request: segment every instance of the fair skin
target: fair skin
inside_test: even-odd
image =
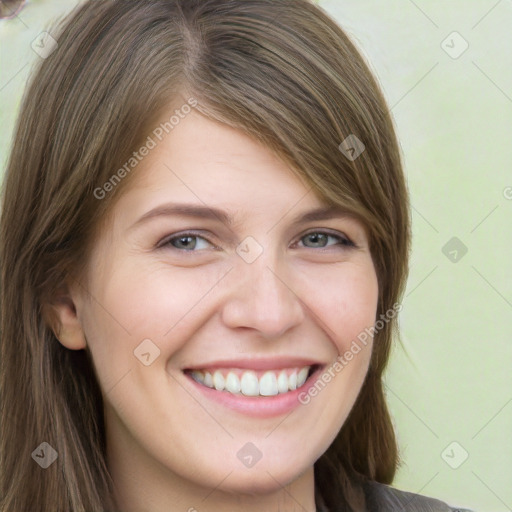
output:
[[[206,119],[194,110],[144,158],[116,205],[107,229],[95,241],[86,282],[69,284],[69,301],[56,306],[62,326],[58,338],[68,349],[90,349],[104,398],[108,464],[116,486],[116,499],[122,512],[140,512],[315,511],[313,465],[334,439],[353,405],[365,377],[371,354],[371,341],[307,404],[299,403],[294,389],[271,396],[253,396],[208,387],[195,381],[187,370],[217,370],[226,377],[230,370],[242,380],[244,372],[253,371],[258,378],[271,369],[277,378],[284,369],[286,377],[308,365],[317,373],[299,388],[307,391],[326,368],[350,347],[351,342],[375,321],[378,286],[364,225],[347,215],[295,223],[302,214],[326,205],[304,181],[292,172],[289,166],[259,143],[240,132]],[[218,219],[161,214],[137,223],[142,215],[167,202],[222,209],[234,220],[232,226]],[[149,339],[139,352],[145,353],[146,365],[134,355],[143,340]],[[249,263],[244,255],[259,256]],[[153,361],[155,346],[161,353]],[[239,244],[250,236],[250,244]]]

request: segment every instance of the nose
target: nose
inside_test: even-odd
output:
[[[284,271],[284,264],[276,264],[275,259],[271,269],[270,260],[261,255],[257,260],[250,264],[239,260],[239,269],[231,275],[232,290],[223,306],[222,318],[225,325],[231,328],[238,328],[242,327],[257,330],[259,336],[266,338],[277,338],[302,322],[304,318],[304,312],[303,305],[293,289],[294,288],[288,273]]]

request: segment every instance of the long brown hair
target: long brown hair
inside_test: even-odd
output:
[[[98,512],[115,509],[111,480],[106,462],[102,396],[88,350],[70,351],[57,341],[58,326],[51,309],[67,276],[82,276],[97,232],[136,169],[99,198],[97,190],[106,184],[150,134],[152,125],[172,100],[194,98],[195,108],[205,116],[244,131],[283,158],[329,204],[342,205],[361,218],[368,229],[371,251],[379,282],[378,318],[392,308],[401,298],[406,277],[409,246],[409,206],[397,140],[386,102],[366,63],[342,29],[320,8],[305,0],[93,0],[78,7],[52,35],[59,46],[39,64],[25,93],[4,182],[0,234],[1,265],[0,424],[0,511]],[[376,333],[369,371],[355,405],[335,441],[315,464],[316,504],[328,511],[357,510],[364,501],[364,480],[391,483],[398,463],[397,446],[382,388],[382,378],[397,325],[393,318]],[[44,441],[58,453],[58,459],[45,470],[32,460],[31,454]],[[364,145],[364,151],[356,158],[340,143],[355,135]]]

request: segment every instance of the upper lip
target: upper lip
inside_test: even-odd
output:
[[[320,365],[324,364],[314,359],[308,359],[301,357],[284,357],[283,356],[270,358],[254,358],[217,360],[212,362],[207,362],[190,366],[186,366],[183,370],[198,370],[224,368],[237,368],[251,370],[270,370]]]

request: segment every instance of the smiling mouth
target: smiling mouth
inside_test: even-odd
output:
[[[208,370],[185,370],[185,373],[198,383],[208,388],[236,395],[241,395],[251,397],[268,397],[288,393],[302,387],[311,375],[316,372],[320,365],[310,365],[301,367],[262,371],[256,371],[236,368]]]

